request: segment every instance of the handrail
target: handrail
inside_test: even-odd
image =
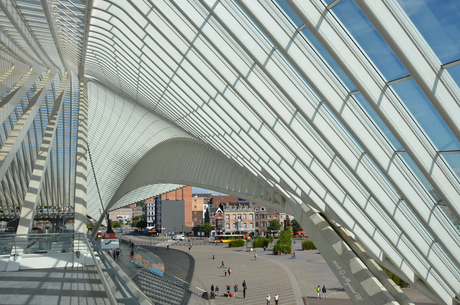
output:
[[[102,283],[107,294],[109,301],[111,305],[117,305],[118,303],[112,291],[109,286],[107,281],[97,261],[94,251],[90,251],[93,260],[100,278],[101,278]],[[88,246],[90,250],[91,248],[90,244],[85,234],[85,241]]]
[[[91,251],[92,256],[101,278],[107,279],[102,272],[106,272],[110,277],[115,285],[117,289],[121,294],[123,298],[115,298],[110,287],[104,286],[107,292],[110,292],[115,300],[115,304],[122,303],[128,305],[141,305],[137,299],[134,294],[127,286],[125,282],[121,277],[113,266],[110,260],[105,252],[101,250],[92,236],[88,241],[88,236],[85,235],[85,238],[88,244],[88,246],[92,245],[92,247],[97,253],[98,259],[99,257],[99,262],[103,264],[104,268],[102,269],[98,266],[94,251]],[[109,298],[110,302],[113,302],[113,300]],[[108,282],[106,281],[107,286],[108,286]]]

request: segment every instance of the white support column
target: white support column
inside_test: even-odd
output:
[[[49,121],[48,125],[45,132],[36,163],[35,164],[31,179],[21,212],[20,220],[18,225],[17,234],[28,234],[32,226],[35,214],[36,206],[43,183],[43,179],[50,160],[50,154],[61,110],[66,89],[68,76],[65,74],[62,79]]]
[[[80,97],[78,121],[78,136],[77,140],[76,165],[75,191],[74,228],[74,232],[77,233],[86,234],[87,230],[86,221],[87,209],[87,157],[88,151],[87,147],[88,125],[88,96],[86,78],[80,84]],[[91,260],[91,255],[87,255],[88,250],[83,239],[75,242],[74,250],[75,248],[74,261],[87,266]],[[76,250],[80,252],[77,256]]]
[[[17,104],[24,96],[38,77],[39,75],[31,68],[21,79],[13,88],[9,94],[5,97],[4,97],[0,103],[0,125],[6,120]]]
[[[43,100],[48,91],[49,87],[53,81],[53,76],[49,70],[37,88],[34,95],[30,101],[27,108],[14,127],[1,149],[0,154],[0,178],[4,176],[16,154],[30,127],[36,116],[36,115],[40,108]]]

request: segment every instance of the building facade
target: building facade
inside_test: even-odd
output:
[[[225,220],[224,225],[226,233],[247,232],[255,232],[255,219],[254,206],[252,202],[246,202],[226,202],[220,204],[220,209],[223,211]]]

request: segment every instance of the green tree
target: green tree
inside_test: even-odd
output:
[[[144,220],[140,220],[136,223],[136,227],[139,228],[145,228],[147,226],[147,222]]]
[[[120,222],[114,222],[112,226],[112,228],[120,228],[122,226]]]
[[[274,238],[271,234],[270,236],[269,234],[268,239],[271,245],[272,242],[273,244]]]
[[[205,232],[206,232],[206,236],[209,236],[209,233],[216,228],[208,223],[210,222],[208,222],[206,223],[200,227],[200,231]]]
[[[303,230],[299,223],[298,223],[295,219],[291,221],[291,223],[293,231],[301,231]]]
[[[266,228],[271,231],[276,231],[280,230],[281,226],[278,220],[274,220],[270,221],[270,225]]]
[[[280,251],[280,253],[284,251],[283,250],[287,252],[287,253],[291,253],[291,247],[292,239],[293,235],[291,230],[289,229],[288,229],[281,232],[280,237],[277,242],[275,246],[273,248],[273,253],[276,254]]]

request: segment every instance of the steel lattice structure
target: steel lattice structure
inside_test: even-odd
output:
[[[1,216],[5,219],[19,218],[19,232],[27,233],[38,207],[75,209],[77,230],[81,230],[86,214],[99,220],[107,211],[187,185],[213,189],[293,213],[306,226],[321,214],[333,227],[342,228],[366,249],[368,255],[400,276],[439,303],[452,304],[460,292],[460,44],[460,5],[456,1],[364,0],[192,0],[184,1],[124,0],[0,0],[0,32],[0,124]]]

